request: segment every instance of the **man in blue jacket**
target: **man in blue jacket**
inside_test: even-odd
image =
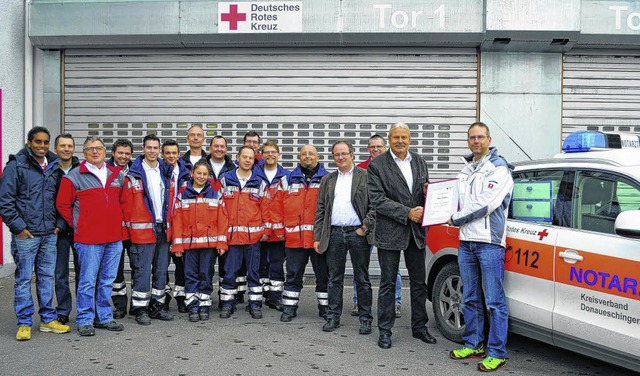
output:
[[[20,341],[29,340],[31,336],[31,327],[35,310],[31,290],[32,273],[35,265],[36,279],[36,289],[41,320],[39,330],[43,332],[66,333],[70,331],[70,327],[57,322],[57,313],[52,304],[54,289],[54,277],[57,249],[57,234],[62,226],[62,219],[58,217],[55,205],[58,181],[61,173],[56,154],[49,151],[50,139],[50,132],[45,127],[35,127],[28,132],[27,146],[15,155],[11,155],[4,171],[0,185],[0,215],[12,234],[12,242],[11,251],[16,265],[14,306],[19,328],[15,339]]]

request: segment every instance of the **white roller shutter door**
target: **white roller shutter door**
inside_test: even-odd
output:
[[[580,130],[594,130],[612,133],[640,133],[640,56],[637,52],[623,51],[576,51],[564,56],[563,69],[563,139],[572,132]]]
[[[357,163],[367,158],[366,144],[369,136],[379,133],[385,136],[389,125],[401,119],[412,128],[412,149],[422,155],[429,164],[431,180],[452,177],[463,167],[459,156],[467,153],[466,128],[476,119],[478,65],[476,49],[356,48],[334,49],[299,48],[295,49],[229,49],[111,50],[66,50],[64,56],[64,128],[80,141],[88,135],[102,136],[108,146],[118,138],[130,139],[139,154],[143,137],[149,132],[157,133],[161,140],[176,139],[181,145],[181,152],[187,151],[186,131],[193,124],[203,125],[208,140],[218,133],[228,138],[229,152],[234,154],[248,129],[258,131],[264,140],[273,139],[281,146],[283,167],[291,169],[297,164],[297,148],[311,142],[319,149],[320,159],[330,171],[334,169],[329,147],[338,139],[347,139],[355,145]],[[371,265],[372,275],[380,275],[375,253]],[[81,141],[76,150],[80,155]]]

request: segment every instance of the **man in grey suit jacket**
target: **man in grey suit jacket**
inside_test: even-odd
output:
[[[343,286],[347,251],[350,253],[359,299],[360,334],[371,334],[372,310],[372,293],[368,270],[370,259],[370,245],[367,238],[374,226],[374,211],[370,205],[367,192],[367,171],[354,166],[354,148],[348,141],[337,141],[332,148],[333,157],[338,169],[321,179],[314,226],[314,250],[319,253],[325,253],[329,272],[327,320],[322,331],[331,332],[340,326],[340,318],[343,306]]]
[[[428,343],[436,343],[436,339],[429,334],[426,326],[428,319],[425,305],[427,294],[425,263],[425,230],[421,227],[424,199],[424,186],[428,181],[428,174],[426,162],[417,154],[409,151],[411,138],[408,126],[403,123],[397,123],[391,126],[388,138],[390,150],[372,160],[368,168],[368,188],[369,198],[376,212],[376,226],[374,232],[374,243],[378,248],[378,254],[381,271],[381,278],[378,299],[378,324],[380,336],[378,342],[379,347],[386,349],[391,347],[391,329],[395,323],[394,306],[395,283],[400,259],[400,252],[404,251],[405,263],[410,278],[411,322],[413,337]]]

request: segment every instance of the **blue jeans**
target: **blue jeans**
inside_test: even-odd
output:
[[[347,232],[343,232],[339,230],[332,230],[330,235],[328,247],[326,253],[326,260],[328,268],[329,277],[328,282],[328,306],[327,319],[335,318],[339,319],[342,313],[343,305],[343,285],[347,252],[349,252],[354,272],[354,280],[356,283],[356,291],[360,290],[360,299],[358,307],[360,321],[372,321],[373,318],[371,313],[372,305],[372,290],[368,272],[370,260],[370,247],[365,236],[359,236],[355,231]]]
[[[402,297],[402,280],[400,271],[398,271],[396,280],[395,299],[395,305],[401,305]],[[353,284],[354,290],[354,294],[353,298],[354,306],[357,305],[358,301],[358,296],[355,278],[354,279]],[[373,248],[371,245],[370,249],[370,253],[372,252]]]
[[[458,254],[458,260],[463,287],[463,312],[465,323],[465,329],[463,335],[464,346],[475,349],[483,345],[484,337],[484,308],[482,302],[482,295],[484,290],[485,303],[490,312],[490,323],[489,336],[487,344],[487,355],[495,358],[506,359],[506,345],[508,326],[508,310],[503,286],[504,276],[505,251],[503,247],[497,245],[474,242],[461,241]]]
[[[14,307],[19,326],[30,326],[34,323],[32,317],[35,312],[34,303],[31,292],[31,279],[35,266],[36,280],[36,290],[39,307],[39,314],[43,323],[48,323],[58,318],[52,304],[54,292],[54,277],[56,258],[56,248],[57,234],[46,235],[20,239],[13,235],[11,250],[16,266],[14,286],[15,290]]]
[[[113,282],[116,277],[119,260],[122,252],[122,241],[100,244],[85,244],[76,242],[75,246],[77,251],[80,271],[76,301],[76,307],[77,313],[76,320],[77,326],[91,325],[95,322],[104,324],[114,320],[110,303]]]
[[[73,234],[59,233],[57,240],[57,252],[55,272],[55,292],[57,303],[56,308],[58,315],[62,315],[69,316],[72,309],[72,295],[69,283],[69,266],[70,248],[74,255],[74,271],[76,276],[75,281],[76,292],[78,288],[78,283],[79,269],[78,258],[73,241]]]

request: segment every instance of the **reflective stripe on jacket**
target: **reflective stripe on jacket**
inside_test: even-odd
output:
[[[321,178],[329,173],[324,168],[321,163],[318,170],[310,180],[308,186],[299,165],[292,173],[283,192],[283,219],[285,232],[286,248],[313,248],[314,228],[316,207]]]
[[[208,248],[227,249],[227,241],[226,237],[228,226],[227,215],[219,191],[215,191],[208,181],[200,193],[194,189],[192,183],[187,182],[184,190],[177,196],[173,213],[173,245],[171,249],[172,253],[182,253],[187,250]]]
[[[128,230],[132,243],[137,244],[152,244],[156,243],[156,238],[154,230],[155,216],[153,212],[153,208],[147,187],[146,177],[142,163],[144,156],[140,156],[134,161],[126,175],[124,184],[124,188],[121,201],[124,223]],[[170,185],[173,167],[162,160],[158,160],[160,170],[161,178],[165,187],[162,213],[163,223],[167,222]]]
[[[114,167],[107,164],[107,180],[104,188],[99,178],[86,167],[86,161],[82,161],[78,167],[72,169],[62,180],[56,202],[56,206],[60,214],[74,229],[74,241],[86,244],[102,244],[123,240],[122,226],[123,222],[120,200],[124,178],[120,167]]]
[[[267,184],[261,173],[256,173],[260,170],[255,169],[243,188],[240,188],[240,184],[235,169],[224,174],[220,181],[222,194],[228,217],[228,226],[227,241],[229,245],[235,245],[254,244],[258,242],[264,233],[264,223],[268,222],[267,215],[267,209],[269,198],[267,190]]]

